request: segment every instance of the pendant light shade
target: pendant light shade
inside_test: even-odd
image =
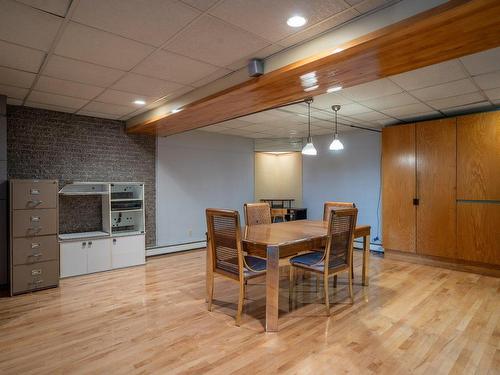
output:
[[[306,100],[306,102],[308,106],[308,136],[306,145],[303,147],[302,152],[303,155],[313,155],[313,156],[317,155],[317,151],[314,146],[312,142],[311,131],[311,121],[310,106],[312,102],[312,98],[310,98]]]
[[[335,123],[334,134],[334,138],[332,142],[329,147],[330,150],[335,151],[339,151],[344,149],[344,147],[338,136],[338,127],[337,114],[338,110],[340,110],[341,106],[339,105],[333,105],[332,108],[335,114]]]

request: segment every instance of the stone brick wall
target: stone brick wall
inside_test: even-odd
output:
[[[155,220],[155,162],[156,144],[154,136],[132,135],[125,134],[125,123],[120,121],[89,117],[20,106],[7,106],[7,140],[8,178],[19,178],[58,179],[61,187],[73,181],[137,181],[145,183],[146,229],[146,245],[150,247],[156,245]],[[60,229],[61,233],[95,230],[101,227],[100,201],[93,197],[60,197]]]

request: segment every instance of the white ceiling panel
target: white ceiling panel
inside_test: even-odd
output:
[[[430,119],[440,118],[444,116],[440,112],[436,111],[428,111],[430,112],[425,112],[411,115],[401,116],[401,120],[403,120],[406,122],[422,121]]]
[[[0,84],[8,85],[23,88],[30,88],[37,74],[17,70],[3,67],[0,67]]]
[[[16,0],[37,9],[63,17],[65,16],[69,7],[71,0]]]
[[[400,93],[396,94],[387,96],[383,96],[365,101],[362,101],[361,104],[373,109],[378,110],[401,106],[411,104],[418,103],[419,101],[410,95],[406,93]]]
[[[6,85],[0,84],[0,95],[4,95],[10,98],[15,99],[24,99],[27,94],[28,94],[29,90],[26,88],[22,88]]]
[[[347,8],[345,2],[341,0],[310,0],[306,1],[290,0],[254,0],[250,1],[246,0],[225,0],[210,10],[210,13],[222,19],[260,36],[266,39],[274,42],[294,33],[298,29],[291,28],[286,24],[287,19],[296,14],[300,14],[308,19],[308,25],[312,25],[337,13]],[[306,28],[305,25],[302,30]]]
[[[121,115],[117,115],[107,114],[98,112],[83,110],[81,110],[77,112],[78,115],[82,115],[86,116],[102,118],[117,120],[121,117]]]
[[[149,76],[167,80],[183,84],[190,84],[199,80],[218,70],[219,68],[215,66],[188,58],[171,52],[163,51],[158,51],[150,56],[133,69],[134,72]]]
[[[451,108],[442,110],[442,112],[446,114],[448,116],[450,116],[472,112],[481,111],[485,111],[493,109],[493,106],[487,101],[482,101],[484,102],[475,103]]]
[[[21,46],[5,42],[0,40],[0,66],[14,68],[20,70],[37,73],[43,61],[45,54],[44,52]]]
[[[434,108],[439,110],[447,108],[465,105],[480,102],[485,100],[484,96],[478,92],[473,93],[465,94],[436,100],[428,101],[428,104]]]
[[[311,105],[316,108],[325,109],[330,109],[333,104],[344,105],[353,103],[352,100],[346,98],[338,94],[334,93],[324,94],[314,97],[314,101]]]
[[[473,79],[480,88],[484,90],[496,88],[500,87],[500,71],[478,75],[473,77]],[[500,66],[500,59],[499,61],[499,68]]]
[[[251,34],[226,23],[214,17],[206,15],[197,20],[188,28],[182,32],[166,45],[166,49],[192,58],[220,66],[225,66],[239,59],[262,49],[271,44]]]
[[[401,119],[406,118],[404,117],[416,114],[432,112],[433,110],[432,108],[422,103],[411,104],[382,110],[382,112],[389,116],[394,117]]]
[[[154,48],[150,46],[140,43],[106,32],[95,29],[72,22],[70,22],[67,26],[55,50],[56,54],[109,67],[124,70],[130,70],[138,63],[148,55],[153,52]]]
[[[82,107],[82,111],[94,112],[99,113],[110,115],[122,116],[133,111],[132,107],[114,104],[98,102],[99,101],[92,101],[83,108]]]
[[[221,126],[216,125],[213,125],[205,127],[198,129],[202,131],[213,132],[219,133],[227,129]]]
[[[49,76],[58,78],[87,84],[102,87],[106,87],[114,83],[120,77],[125,73],[121,71],[89,63],[54,55],[52,55],[45,67],[43,74]]]
[[[473,80],[466,78],[468,79],[464,79],[443,84],[425,88],[411,91],[410,93],[416,97],[424,101],[439,99],[447,97],[454,96],[458,93],[469,93],[479,91],[472,81]]]
[[[471,75],[476,75],[495,71],[499,69],[500,61],[500,47],[496,48],[474,54],[460,58],[461,61],[464,65]]]
[[[55,111],[62,112],[72,113],[76,112],[74,108],[70,108],[54,105],[43,103],[39,103],[31,101],[26,101],[25,106],[29,107],[38,108]]]
[[[111,87],[114,89],[134,93],[141,95],[158,97],[163,96],[185,87],[183,85],[155,78],[148,77],[141,75],[132,73],[128,73]]]
[[[496,103],[500,100],[500,88],[495,88],[497,89],[486,90],[485,93],[489,99]]]
[[[386,96],[398,93],[403,91],[400,87],[395,84],[390,80],[386,78],[381,79],[359,85],[342,90],[342,95],[350,99],[357,101],[363,101],[381,96]]]
[[[413,90],[436,85],[448,82],[462,79],[467,77],[467,75],[460,63],[456,59],[422,68],[393,76],[390,79],[406,90]]]
[[[32,91],[26,100],[29,102],[33,102],[73,109],[78,109],[86,104],[89,101],[87,100],[49,93],[37,91]]]
[[[356,103],[352,103],[354,104],[349,104],[342,106],[338,113],[339,115],[346,116],[350,116],[363,113],[371,112],[372,110],[366,107]]]
[[[233,120],[229,120],[219,123],[218,125],[228,128],[239,128],[251,125],[253,123],[239,119],[231,119]]]
[[[271,44],[259,50],[234,61],[225,67],[232,70],[237,70],[247,66],[249,60],[253,58],[264,59],[284,49],[282,45],[275,44]]]
[[[369,122],[377,120],[388,120],[390,117],[384,114],[375,111],[371,111],[371,112],[353,115],[352,117],[359,120]]]
[[[141,107],[132,103],[136,100],[144,100],[148,104],[149,104],[158,98],[152,97],[147,97],[127,92],[119,91],[115,90],[107,89],[94,100],[104,103],[116,104],[130,107],[129,113]]]
[[[0,2],[0,39],[17,44],[45,51],[48,51],[57,32],[62,22],[61,18],[33,8],[29,6],[10,0],[4,0]]]
[[[228,69],[222,68],[221,68],[203,78],[197,81],[192,83],[192,86],[196,87],[200,87],[204,86],[233,72],[233,71]]]
[[[220,0],[180,0],[184,3],[191,6],[201,10],[203,11],[207,10],[212,6]]]
[[[60,79],[46,76],[40,76],[34,88],[35,90],[51,93],[73,97],[85,99],[91,99],[93,98],[103,91],[103,88],[65,80]]]
[[[392,2],[396,2],[397,1],[377,0],[364,0],[366,1],[357,2],[357,3],[354,8],[363,13],[368,12],[382,6]]]
[[[200,11],[176,1],[154,0],[137,0],[133,1],[113,0],[85,0],[79,2],[72,19],[78,22],[123,36],[141,42],[159,47],[201,13]]]

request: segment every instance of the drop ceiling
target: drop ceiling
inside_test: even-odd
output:
[[[316,96],[311,106],[311,135],[332,134],[333,118],[332,104],[338,104],[342,106],[338,116],[341,131],[357,130],[359,126],[369,129],[380,129],[384,126],[395,124],[442,117],[478,111],[494,110],[500,107],[500,47],[471,55],[352,87],[333,93]],[[303,104],[296,104],[289,106],[258,113],[199,129],[205,131],[254,138],[295,138],[307,136],[307,106]]]
[[[377,0],[251,0],[126,0],[54,0],[50,1],[28,0],[1,0],[0,5],[0,94],[8,95],[8,103],[114,119],[127,119],[153,107],[161,99],[172,99],[244,67],[250,57],[263,58],[311,38],[362,15],[373,12],[397,1]],[[306,26],[296,29],[286,26],[286,18],[297,13],[303,14],[310,20]],[[143,108],[132,104],[138,98],[147,102]]]

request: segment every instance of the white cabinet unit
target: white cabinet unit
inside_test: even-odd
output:
[[[60,277],[66,277],[84,274],[87,273],[87,241],[79,241],[77,242],[64,242],[60,244]]]
[[[98,239],[96,240],[89,240],[87,243],[87,273],[99,272],[111,269],[111,254],[110,243],[109,239]]]
[[[145,239],[144,235],[138,235],[136,236],[126,236],[113,238],[111,245],[112,264],[113,268],[117,268],[126,267],[132,265],[145,264]]]

